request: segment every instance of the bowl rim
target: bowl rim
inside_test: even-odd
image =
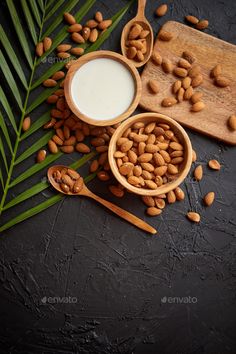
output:
[[[71,110],[78,118],[91,125],[100,126],[107,126],[116,124],[124,120],[130,116],[134,111],[138,105],[141,97],[142,85],[140,76],[138,71],[131,61],[120,54],[112,51],[102,50],[96,51],[86,54],[82,56],[72,64],[67,73],[64,83],[64,89],[66,101],[68,105]],[[97,120],[87,116],[81,112],[75,104],[72,98],[71,91],[71,83],[74,75],[77,71],[81,67],[88,62],[100,58],[109,58],[119,62],[125,66],[129,71],[133,78],[135,86],[135,92],[133,100],[127,110],[120,115],[116,117],[111,119],[101,120]]]
[[[116,130],[112,136],[109,146],[108,153],[108,158],[111,169],[113,174],[119,183],[127,189],[132,192],[139,195],[146,196],[157,196],[161,194],[165,194],[179,186],[183,181],[186,177],[191,167],[192,161],[192,147],[190,139],[188,135],[182,126],[173,119],[167,116],[160,113],[144,112],[131,117],[121,124]],[[161,186],[154,190],[139,188],[135,187],[128,183],[126,179],[119,173],[117,165],[115,161],[114,154],[115,149],[117,140],[124,131],[131,125],[135,122],[145,120],[146,117],[155,120],[159,118],[162,119],[162,123],[166,123],[172,126],[183,136],[186,152],[186,161],[182,171],[179,175],[175,180]]]

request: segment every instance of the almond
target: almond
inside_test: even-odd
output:
[[[110,178],[110,176],[108,172],[104,171],[100,171],[97,173],[97,177],[102,181],[108,181]]]
[[[64,19],[67,23],[71,25],[76,24],[76,20],[75,20],[74,16],[67,12],[65,12],[64,15]]]
[[[58,148],[54,141],[53,140],[49,140],[48,145],[49,150],[52,154],[56,154],[58,152]]]
[[[120,165],[119,171],[122,175],[127,176],[125,175],[131,174],[129,173],[133,170],[134,166],[132,163],[128,162],[126,163],[124,163],[121,167]]]
[[[72,32],[71,38],[73,41],[80,44],[85,43],[85,41],[83,37],[79,33],[75,32],[73,34]]]
[[[202,84],[203,80],[203,76],[200,74],[196,75],[196,76],[192,78],[192,80],[191,84],[193,88],[194,88]]]
[[[224,87],[230,86],[231,83],[229,79],[225,77],[221,76],[217,76],[215,79],[214,83],[218,86],[223,88]]]
[[[187,60],[183,58],[181,58],[178,63],[178,66],[186,69],[190,69],[191,67],[191,65],[188,60]]]
[[[195,58],[193,54],[189,51],[184,51],[182,54],[183,58],[186,59],[191,65],[195,60]]]
[[[103,21],[103,16],[101,12],[99,11],[96,12],[94,17],[97,22],[99,23]]]
[[[197,159],[197,155],[194,149],[192,149],[192,162],[195,162]]]
[[[193,78],[201,73],[201,69],[199,65],[195,65],[189,70],[188,75],[189,76],[192,78]]]
[[[161,214],[162,212],[162,210],[155,207],[148,207],[146,211],[149,216],[156,216]]]
[[[124,195],[124,190],[116,186],[112,185],[110,185],[109,188],[110,192],[115,196],[119,198],[123,197]]]
[[[143,47],[143,42],[140,40],[130,40],[129,42],[130,46],[134,46],[137,50],[141,50]]]
[[[192,105],[191,111],[194,112],[198,112],[205,108],[205,104],[201,101],[199,101],[195,103]]]
[[[112,20],[110,19],[106,20],[104,20],[98,24],[98,28],[101,30],[107,29],[107,28],[111,26],[112,22]]]
[[[193,222],[199,223],[200,221],[200,215],[198,213],[194,212],[188,212],[187,215],[188,219]]]
[[[53,80],[57,81],[65,77],[65,73],[62,71],[57,71],[56,74],[55,72],[51,78]]]
[[[145,186],[150,189],[154,189],[153,190],[157,188],[157,185],[154,181],[150,180],[145,180]]]
[[[139,185],[140,181],[138,177],[134,176],[130,176],[129,178],[128,176],[128,183],[130,183],[130,184],[135,186],[138,185]]]
[[[178,90],[177,94],[177,98],[178,102],[182,102],[184,98],[185,91],[183,87],[182,87]]]
[[[184,158],[182,157],[176,157],[171,160],[171,164],[173,164],[173,165],[182,163],[184,160]]]
[[[183,146],[179,143],[175,142],[171,142],[169,145],[171,149],[176,150],[184,151],[182,150],[184,150]]]
[[[139,36],[140,39],[143,39],[147,37],[150,33],[150,31],[148,30],[142,30]]]
[[[90,166],[90,169],[89,169],[91,173],[92,173],[96,172],[99,166],[99,164],[97,160],[93,160]]]
[[[191,86],[187,88],[184,94],[184,100],[188,100],[192,97],[194,90],[193,92],[193,87]]]
[[[165,161],[163,157],[160,153],[155,153],[153,156],[153,158],[157,166],[161,166],[165,165]]]
[[[160,54],[156,52],[153,52],[152,57],[153,62],[157,65],[161,65],[162,61],[162,58]]]
[[[193,104],[199,102],[201,99],[203,95],[203,93],[201,92],[195,92],[191,97],[191,101]]]
[[[76,145],[76,151],[80,152],[81,153],[89,153],[90,151],[89,145],[88,147],[87,145],[83,143],[79,143],[77,144]]]
[[[50,96],[47,98],[47,103],[52,104],[57,102],[58,98],[58,96],[54,94]]]
[[[37,163],[40,163],[45,160],[46,156],[46,150],[39,150],[37,154],[37,159],[36,157]]]
[[[150,207],[154,207],[155,205],[155,201],[153,197],[149,196],[142,196],[142,200],[146,206]]]
[[[165,73],[169,73],[172,72],[173,68],[173,65],[169,59],[164,58],[162,61],[162,68]]]
[[[28,117],[24,118],[22,125],[22,129],[24,132],[28,130],[30,128],[31,124],[31,119],[28,115]]]
[[[156,93],[155,94],[159,92],[159,86],[157,81],[152,79],[148,81],[148,85],[152,93]]]
[[[139,62],[142,62],[144,60],[144,56],[141,50],[138,50],[137,53],[136,57]]]
[[[129,33],[128,37],[130,40],[138,38],[140,34],[143,29],[141,25],[137,24],[136,24],[133,26],[132,27]]]
[[[72,169],[68,168],[67,173],[70,177],[71,178],[74,180],[76,180],[80,178],[80,177],[79,173]]]
[[[52,42],[51,38],[49,37],[45,37],[43,40],[43,44],[44,50],[45,52],[49,50],[51,48]]]
[[[215,197],[215,193],[214,192],[210,192],[206,194],[203,199],[206,206],[208,206],[212,205],[212,204],[214,201]]]
[[[74,152],[74,146],[68,146],[70,145],[66,146],[61,146],[60,149],[61,151],[68,154]]]
[[[82,29],[82,25],[77,23],[76,23],[72,25],[66,30],[70,33],[76,32],[80,32]]]
[[[70,54],[66,52],[58,52],[57,55],[57,57],[62,59],[66,59],[70,57]]]
[[[60,110],[56,109],[52,109],[51,112],[50,111],[52,117],[57,118],[63,118],[63,114]]]
[[[133,172],[134,176],[138,177],[141,176],[142,172],[142,170],[141,166],[137,165],[135,166],[134,167]]]
[[[81,34],[85,41],[87,41],[90,35],[91,31],[92,30],[88,27],[83,27],[82,30]]]
[[[84,54],[84,48],[80,47],[76,47],[78,48],[72,48],[70,51],[71,54],[76,56],[80,56]]]
[[[174,165],[170,163],[167,165],[167,169],[168,173],[173,174],[171,175],[178,174],[179,171],[178,170],[177,166]]]
[[[202,179],[203,175],[203,169],[201,165],[199,165],[195,168],[194,172],[194,176],[197,181],[200,181]]]
[[[230,129],[235,131],[236,129],[236,115],[231,115],[228,120],[227,123]]]
[[[40,57],[43,55],[44,49],[43,42],[39,42],[36,46],[36,47],[35,51],[37,56]]]
[[[214,160],[210,160],[208,163],[208,165],[211,169],[216,170],[220,170],[221,166],[219,162],[217,160],[213,159]]]
[[[203,30],[207,28],[209,24],[209,21],[207,20],[202,20],[198,22],[195,27],[200,30]]]
[[[132,46],[128,48],[126,53],[128,58],[131,59],[135,58],[135,57],[137,53],[137,51],[136,47]]]
[[[63,145],[63,141],[59,136],[55,135],[52,137],[52,139],[57,145],[62,146]]]
[[[188,76],[186,77],[182,80],[182,86],[185,90],[189,88],[191,84],[192,79]]]
[[[173,190],[171,192],[170,190],[167,194],[167,200],[169,204],[172,204],[176,202],[176,196]]]
[[[88,27],[92,29],[97,27],[98,25],[97,21],[96,21],[92,19],[86,22],[86,27]]]
[[[80,193],[80,192],[82,189],[84,185],[84,182],[82,177],[80,176],[75,182],[73,186],[73,192],[76,193]]]
[[[169,32],[162,29],[161,29],[159,33],[158,34],[158,39],[162,40],[163,41],[169,41],[173,38],[173,34]]]
[[[61,190],[66,193],[69,193],[70,191],[70,187],[67,185],[63,183],[61,183],[60,186]]]
[[[154,170],[154,166],[150,163],[141,163],[141,167],[145,170],[149,172],[153,172]]]
[[[161,167],[156,167],[154,170],[154,174],[157,176],[162,176],[166,173],[167,169],[167,166],[159,166]]]
[[[44,129],[48,129],[52,128],[55,124],[56,123],[56,119],[53,118],[47,122],[43,127]]]
[[[222,71],[222,68],[220,64],[217,64],[211,71],[211,72],[210,76],[214,78],[221,75]]]
[[[76,144],[76,137],[75,136],[71,136],[71,137],[65,140],[64,141],[63,145],[65,146],[74,145]]]
[[[64,141],[65,139],[64,134],[61,128],[57,128],[59,129],[56,129],[56,133],[59,138]]]
[[[94,29],[92,29],[89,37],[89,41],[92,43],[93,43],[97,40],[98,36],[98,31],[95,27]]]
[[[150,161],[151,159],[152,161],[153,155],[154,154],[148,153],[144,153],[142,154],[138,157],[138,161],[141,163],[145,163]]]
[[[192,24],[197,25],[195,24],[199,23],[199,19],[197,17],[190,15],[186,15],[188,16],[185,16],[186,21],[187,21]]]
[[[178,80],[176,81],[175,81],[172,87],[172,91],[175,95],[181,87],[181,82],[182,81]]]
[[[179,67],[176,67],[173,71],[174,74],[179,77],[186,77],[188,74],[187,70],[183,68]]]
[[[158,17],[161,17],[165,15],[168,9],[168,8],[167,4],[163,4],[161,5],[157,8],[155,12]]]
[[[121,152],[126,152],[131,149],[132,145],[133,147],[133,142],[129,140],[125,142],[120,146],[120,147]]]
[[[184,200],[185,196],[185,194],[183,190],[179,187],[177,187],[174,191],[175,195],[177,200],[180,201]]]
[[[161,104],[162,104],[163,107],[168,107],[172,106],[177,103],[177,100],[173,97],[167,97],[163,99]]]
[[[136,164],[137,160],[137,155],[134,151],[130,150],[127,152],[127,153],[129,160],[131,163]]]
[[[168,152],[164,150],[160,150],[160,154],[163,158],[166,163],[169,163],[171,160],[171,158]]]

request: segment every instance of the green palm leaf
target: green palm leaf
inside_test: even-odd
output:
[[[52,5],[55,1],[56,0],[48,0],[46,4],[46,10],[48,10]]]
[[[13,151],[10,137],[8,131],[6,124],[1,112],[0,113],[0,126],[2,130],[4,136],[8,146],[11,152],[12,154],[13,152]]]
[[[31,69],[33,68],[33,63],[31,54],[26,37],[19,19],[17,12],[13,3],[13,0],[6,0],[10,15],[17,34],[26,58]],[[30,4],[35,3],[35,1],[30,1]]]
[[[0,87],[0,100],[5,110],[10,121],[15,132],[18,133],[18,132],[14,116],[12,112],[11,108],[7,99],[3,90],[2,89],[1,85]]]
[[[26,20],[30,31],[29,31],[31,35],[35,45],[37,44],[37,37],[35,29],[34,22],[33,20],[27,4],[26,0],[21,0],[21,3],[23,11],[25,15]]]
[[[40,14],[38,9],[37,4],[35,0],[34,1],[30,0],[29,2],[33,13],[36,21],[39,27],[41,27],[41,21]]]
[[[38,3],[40,8],[43,13],[44,11],[44,5],[43,0],[38,0]]]
[[[11,90],[21,110],[22,110],[22,100],[20,94],[20,93],[16,84],[14,78],[6,61],[1,50],[0,51],[0,66],[7,82],[8,82],[9,87]]]
[[[27,114],[28,114],[32,111],[42,103],[51,95],[59,88],[59,83],[57,86],[50,88],[44,89],[37,97],[33,103],[27,108],[26,113]]]
[[[48,12],[46,18],[45,16],[45,21],[47,21],[50,17],[51,19],[51,17],[64,2],[64,0],[58,0],[54,7]]]
[[[2,188],[3,190],[4,188],[4,182],[2,174],[2,170],[0,168],[0,180]]]
[[[18,59],[6,34],[2,26],[0,24],[0,40],[2,44],[2,45],[6,51],[6,52],[11,63],[16,71],[20,79],[26,90],[28,89],[28,85],[23,71]]]
[[[0,138],[0,152],[5,166],[7,173],[8,171],[8,166],[6,157],[3,144],[1,137]]]
[[[21,154],[15,161],[15,165],[17,165],[36,152],[46,145],[55,133],[54,131],[50,131],[45,134],[38,140]]]

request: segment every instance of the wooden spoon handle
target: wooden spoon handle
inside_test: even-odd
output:
[[[142,17],[145,17],[145,12],[146,0],[138,0],[138,5],[137,18],[138,16]]]
[[[125,210],[98,196],[89,191],[90,192],[85,195],[95,200],[100,203],[119,216],[137,227],[143,230],[152,234],[155,234],[157,231],[152,227],[148,224],[134,215]]]

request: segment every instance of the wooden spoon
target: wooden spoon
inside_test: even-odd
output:
[[[134,215],[123,209],[115,205],[110,202],[105,200],[91,192],[86,186],[84,183],[83,186],[80,192],[79,193],[75,193],[71,192],[66,193],[60,188],[60,184],[56,182],[54,178],[53,177],[53,173],[58,170],[61,171],[63,168],[68,169],[68,167],[66,166],[60,165],[56,165],[49,168],[47,173],[49,182],[55,189],[61,193],[68,195],[76,195],[85,196],[91,198],[95,200],[122,218],[139,228],[143,230],[152,234],[155,234],[157,231],[152,227],[148,224]]]
[[[146,37],[147,43],[147,51],[144,55],[144,60],[140,62],[135,60],[136,59],[129,59],[135,66],[136,67],[140,67],[144,65],[149,59],[151,55],[153,48],[153,31],[151,26],[145,16],[145,10],[146,0],[138,0],[138,9],[136,17],[131,20],[127,23],[123,29],[121,39],[121,47],[122,53],[126,58],[127,47],[125,44],[128,38],[129,33],[131,28],[135,23],[139,24],[144,28],[142,29],[150,31],[149,35]]]

